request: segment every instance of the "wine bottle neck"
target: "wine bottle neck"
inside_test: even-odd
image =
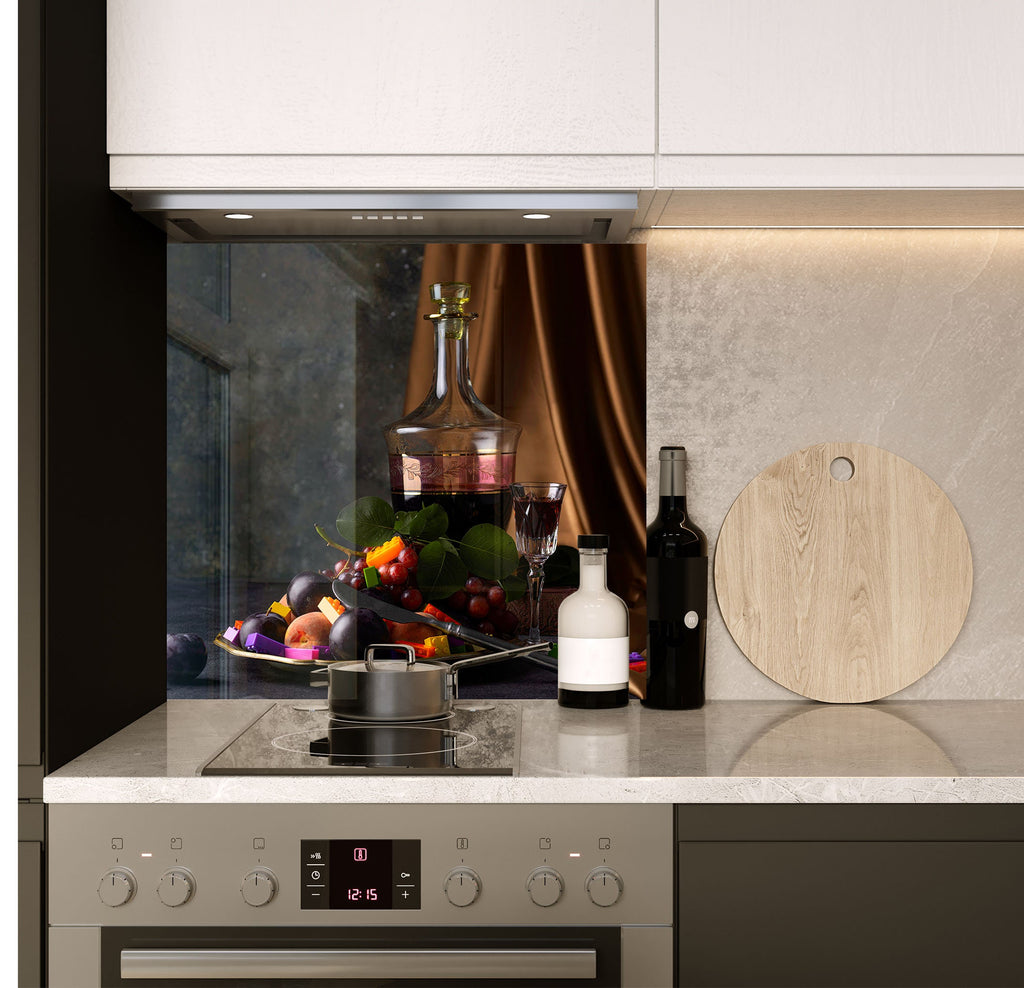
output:
[[[679,496],[672,494],[670,495],[664,495],[659,498],[659,515],[664,517],[670,514],[675,514],[681,517],[685,518],[687,513],[686,499],[685,495]]]
[[[684,458],[678,459],[662,460],[660,466],[659,495],[663,502],[666,497],[681,501],[685,506],[686,486],[686,462]]]

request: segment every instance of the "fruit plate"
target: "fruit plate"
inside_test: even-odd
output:
[[[217,635],[213,643],[226,652],[239,658],[260,660],[276,666],[293,669],[297,667],[316,668],[323,668],[337,661],[333,658],[309,660],[295,659],[250,651],[231,644],[221,635]],[[458,654],[441,657],[445,661],[455,661],[485,653],[486,649],[475,646]]]
[[[293,669],[297,667],[315,668],[329,665],[336,660],[332,658],[322,659],[295,659],[250,651],[231,644],[220,634],[214,640],[215,645],[232,655],[242,658],[260,660],[278,666],[285,666]]]

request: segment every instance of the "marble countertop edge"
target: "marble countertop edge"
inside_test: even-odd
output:
[[[569,779],[538,776],[467,778],[424,776],[401,778],[255,776],[179,777],[48,777],[44,782],[45,803],[357,803],[361,804],[470,803],[834,803],[1024,803],[1024,776],[928,777],[588,777]]]

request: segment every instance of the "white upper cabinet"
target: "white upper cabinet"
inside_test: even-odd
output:
[[[1024,187],[1024,0],[526,0],[108,0],[108,141],[114,189],[739,189],[1001,189]],[[666,199],[653,190],[651,217]]]
[[[1024,3],[1017,0],[763,0],[662,0],[660,7],[660,152],[671,154],[1024,154]]]
[[[825,184],[855,186],[893,179],[895,184],[932,184],[927,178],[946,176],[954,185],[971,184],[972,173],[1020,186],[1020,162],[982,161],[979,156],[1024,156],[1024,3],[1017,0],[661,0],[659,14],[659,153],[668,157],[660,184],[717,184],[754,185],[775,175],[782,186],[819,173]],[[950,160],[954,156],[978,156],[974,164]],[[852,156],[852,160],[825,162],[827,156]],[[930,156],[930,162],[904,160],[911,156]],[[673,162],[670,156],[690,156],[692,161]],[[748,160],[728,161],[725,156],[748,156]]]
[[[655,143],[655,0],[519,0],[511,4],[477,0],[267,0],[108,0],[108,152],[113,156],[487,156],[643,156],[651,174]]]

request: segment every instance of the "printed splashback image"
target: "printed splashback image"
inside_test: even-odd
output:
[[[597,531],[610,534],[608,584],[630,607],[631,645],[642,648],[645,609],[645,249],[643,245],[385,244],[169,244],[168,250],[167,334],[167,632],[181,638],[180,657],[169,661],[168,697],[323,697],[321,660],[246,651],[244,641],[225,649],[224,635],[252,617],[275,636],[291,582],[303,575],[313,596],[339,572],[354,580],[358,575],[337,532],[341,514],[359,505],[387,505],[391,526],[440,501],[450,522],[445,548],[460,549],[460,535],[485,521],[514,534],[509,487],[514,480],[565,483],[557,552],[548,562],[545,596],[568,592],[579,575],[573,557],[578,534]],[[508,591],[508,610],[522,615],[514,630],[498,632],[513,641],[526,636],[525,567],[499,581]],[[461,431],[464,448],[445,449],[438,436]],[[415,575],[398,590],[417,589]]]

